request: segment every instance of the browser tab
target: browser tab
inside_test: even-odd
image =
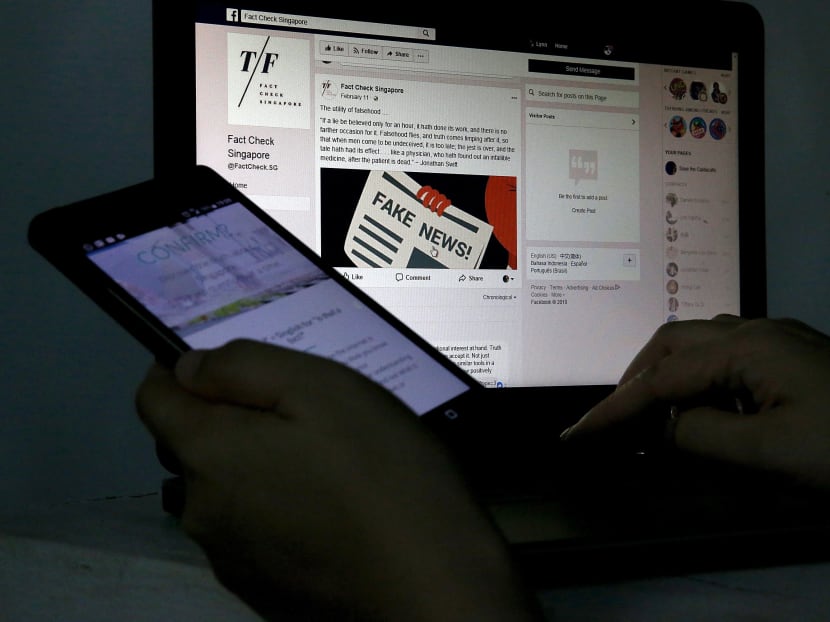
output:
[[[412,26],[388,24],[380,24],[350,20],[309,16],[302,16],[262,11],[227,9],[226,14],[227,21],[256,25],[294,29],[336,32],[356,34],[379,35],[425,40],[435,40],[436,34],[435,29]]]

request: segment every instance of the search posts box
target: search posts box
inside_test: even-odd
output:
[[[639,91],[628,91],[604,89],[571,87],[536,85],[528,85],[526,92],[527,101],[546,102],[557,104],[571,104],[631,108],[639,108]]]
[[[241,10],[240,23],[278,26],[291,28],[374,35],[424,40],[435,40],[435,29],[425,27],[385,24],[309,16],[246,10]]]

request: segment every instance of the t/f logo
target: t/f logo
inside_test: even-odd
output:
[[[243,60],[242,67],[243,72],[255,71],[259,70],[260,73],[267,74],[272,66],[273,67],[276,61],[279,57],[279,53],[269,52],[262,53],[255,51],[243,50],[241,56]],[[263,60],[261,67],[259,61],[261,57]],[[251,65],[252,61],[254,65],[252,69]],[[266,44],[267,47],[267,39]]]
[[[279,57],[279,53],[266,51],[271,37],[267,36],[261,50],[257,51],[247,50],[243,49],[240,54],[242,61],[241,72],[250,74],[244,91],[238,105],[241,106],[256,72],[258,71],[262,74],[268,74],[270,68],[274,66]]]
[[[258,125],[276,127],[308,128],[310,121],[308,104],[311,96],[310,71],[310,44],[307,40],[227,32],[228,122],[233,125]]]
[[[232,9],[228,8],[226,11],[226,21],[232,22],[236,22],[240,21],[240,13],[238,9]]]

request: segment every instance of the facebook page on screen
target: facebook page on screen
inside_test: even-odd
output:
[[[618,59],[569,57],[566,45],[553,54],[550,41],[520,52],[447,45],[434,30],[228,8],[225,21],[196,24],[196,161],[214,168],[317,253],[487,387],[612,384],[660,323],[739,311],[737,157],[737,57],[722,66],[696,67],[649,64]]]

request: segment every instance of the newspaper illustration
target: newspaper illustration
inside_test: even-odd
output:
[[[404,172],[370,171],[345,239],[344,250],[357,267],[457,268],[466,269],[478,268],[493,230],[491,225],[451,205],[439,216],[426,207],[416,196],[421,186]]]

